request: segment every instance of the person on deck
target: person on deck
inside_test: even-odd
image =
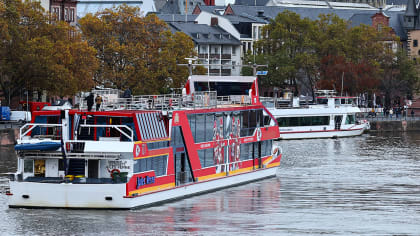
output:
[[[128,109],[129,109],[128,107],[131,101],[131,92],[130,88],[127,88],[124,92],[123,97],[125,101],[127,108]]]
[[[94,103],[94,96],[91,92],[84,100],[88,101],[87,102],[88,111],[91,111]]]
[[[96,104],[96,111],[99,111],[100,109],[100,108],[102,101],[102,97],[98,94],[95,100]]]

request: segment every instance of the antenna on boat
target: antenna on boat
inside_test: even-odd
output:
[[[194,58],[186,58],[184,59],[188,60],[188,66],[187,64],[189,71],[189,75],[192,76],[192,71],[193,67],[192,62],[197,60],[199,58],[195,57],[192,57]],[[181,65],[186,65],[184,64],[178,64]]]
[[[341,98],[343,95],[343,82],[344,74],[344,70],[342,73],[341,83],[342,81],[341,92]]]

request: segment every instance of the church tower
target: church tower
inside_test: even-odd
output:
[[[415,29],[416,25],[417,18],[417,11],[415,3],[415,0],[408,0],[407,4],[406,11],[404,14],[404,27],[406,30],[410,30]]]

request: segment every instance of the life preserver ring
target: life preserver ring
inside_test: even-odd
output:
[[[112,169],[110,172],[111,179],[112,178],[114,178],[114,173],[120,174],[120,170],[118,169]]]

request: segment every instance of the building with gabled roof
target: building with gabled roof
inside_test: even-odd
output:
[[[196,16],[194,23],[190,21],[185,22],[179,21],[166,21],[173,31],[180,31],[190,36],[194,43],[196,50],[198,53],[198,60],[200,64],[205,64],[209,75],[240,75],[240,66],[241,62],[240,49],[241,43],[239,39],[239,34],[228,20],[216,16],[206,12]],[[166,16],[160,19],[167,19]],[[158,17],[162,17],[159,14]]]
[[[419,43],[420,39],[420,7],[418,8],[415,0],[408,0],[406,10],[402,18],[403,20],[403,27],[404,29],[407,33],[407,48],[409,55],[415,59],[419,57],[420,57],[420,47]]]
[[[203,0],[167,0],[166,4],[164,4],[162,8],[157,10],[159,13],[166,14],[181,14],[183,15],[188,14],[186,15],[192,14],[193,10],[194,10],[195,6],[205,6],[205,4]]]

